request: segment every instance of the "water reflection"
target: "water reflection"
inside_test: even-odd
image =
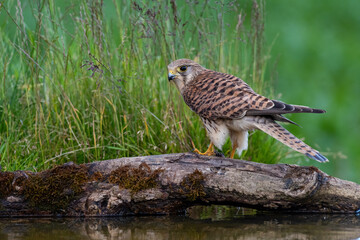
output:
[[[170,217],[166,216],[156,217],[152,216],[146,217],[108,218],[77,219],[73,218],[63,219],[64,218],[46,219],[41,218],[35,219],[0,219],[0,240],[18,240],[23,239],[34,240],[49,239],[53,240],[62,239],[72,239],[76,240],[85,239],[142,239],[147,240],[178,239],[295,239],[355,239],[360,237],[360,219],[354,215],[287,215],[283,214],[279,215],[271,214],[243,214],[241,210],[237,217],[230,220],[222,220],[211,218],[206,220],[192,219],[188,217]]]

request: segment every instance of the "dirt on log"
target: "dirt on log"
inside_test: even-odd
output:
[[[315,167],[308,167],[284,164],[275,164],[271,165],[239,160],[216,157],[206,157],[191,153],[176,154],[123,158],[78,165],[69,163],[42,172],[36,173],[26,171],[6,172],[0,172],[0,216],[112,216],[170,214],[184,214],[188,207],[196,205],[221,204],[240,206],[264,210],[291,212],[334,213],[354,213],[359,212],[360,204],[360,185],[333,177],[326,174]]]

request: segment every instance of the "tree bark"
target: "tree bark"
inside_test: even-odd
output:
[[[70,163],[42,172],[36,173],[20,171],[12,172],[0,172],[0,216],[115,216],[158,214],[183,214],[188,207],[196,205],[219,204],[233,205],[265,210],[293,212],[332,213],[354,213],[360,209],[360,185],[330,176],[315,167],[308,167],[284,164],[275,164],[271,165],[239,160],[216,157],[206,157],[191,153],[161,155],[125,158],[97,162],[81,165]]]

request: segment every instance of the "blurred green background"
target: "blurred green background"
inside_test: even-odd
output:
[[[0,164],[4,170],[28,169],[36,171],[69,161],[80,163],[120,157],[187,151],[191,149],[191,139],[204,150],[209,142],[199,120],[183,103],[177,91],[166,81],[166,66],[172,60],[185,57],[195,59],[208,68],[231,73],[244,79],[258,92],[289,103],[327,109],[326,115],[303,114],[288,116],[303,127],[287,126],[289,130],[328,157],[329,163],[319,164],[283,147],[260,133],[252,134],[250,149],[242,158],[262,162],[279,162],[313,165],[334,176],[360,182],[360,167],[359,154],[360,118],[358,103],[360,99],[359,67],[360,49],[360,1],[284,1],[254,1],[250,0],[232,1],[179,1],[110,1],[90,0],[68,1],[33,0],[29,1],[2,1],[0,8],[0,75]],[[227,155],[229,149],[228,143],[224,150]]]
[[[267,42],[277,39],[270,54],[277,62],[276,70],[278,74],[274,92],[282,94],[282,101],[326,109],[327,113],[323,115],[310,115],[302,114],[290,116],[292,120],[299,123],[303,128],[289,125],[288,129],[300,137],[305,137],[306,141],[312,145],[317,146],[320,151],[329,153],[328,158],[330,162],[320,167],[326,172],[343,178],[360,182],[360,77],[360,1],[353,0],[347,1],[293,1],[280,0],[266,2],[266,24],[265,29]],[[347,158],[342,158],[343,154]]]

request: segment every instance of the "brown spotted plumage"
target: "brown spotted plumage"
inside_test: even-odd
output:
[[[304,106],[292,105],[286,104],[276,100],[271,100],[254,92],[243,80],[232,75],[218,72],[207,69],[192,60],[186,59],[180,59],[168,64],[169,73],[168,78],[173,81],[181,93],[186,104],[196,113],[200,116],[211,140],[210,148],[204,153],[207,155],[213,154],[213,144],[220,149],[229,136],[233,145],[232,158],[236,150],[239,156],[243,150],[247,149],[247,145],[248,131],[255,129],[261,130],[293,149],[307,156],[320,162],[329,161],[317,151],[313,149],[297,138],[275,121],[295,123],[281,115],[288,113],[324,113],[324,110],[314,109]]]

